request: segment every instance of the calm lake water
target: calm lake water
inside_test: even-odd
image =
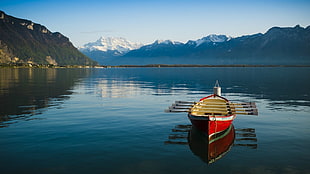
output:
[[[289,68],[122,68],[100,69],[16,69],[4,68],[0,69],[0,171],[4,174],[14,174],[27,173],[36,174],[89,173],[94,174],[101,173],[116,174],[120,173],[141,174],[159,173],[198,174],[203,173],[282,174],[301,174],[310,173],[310,68]],[[259,111],[259,116],[248,116],[238,115],[233,123],[236,137],[229,151],[224,154],[220,159],[211,164],[206,163],[203,155],[204,147],[203,140],[199,140],[200,136],[195,136],[188,119],[186,113],[165,113],[164,110],[176,100],[195,101],[212,93],[214,84],[217,79],[220,83],[223,96],[233,101],[255,101]],[[188,139],[196,139],[194,144]]]

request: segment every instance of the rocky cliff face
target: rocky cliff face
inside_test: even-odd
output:
[[[0,11],[0,63],[22,63],[43,64],[66,65],[92,65],[97,63],[92,60],[78,51],[72,44],[67,37],[58,32],[53,32],[49,31],[46,27],[28,20],[16,18],[5,14],[3,11]]]

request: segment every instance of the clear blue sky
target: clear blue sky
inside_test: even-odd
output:
[[[131,41],[145,43],[151,43],[158,39],[169,39],[184,42],[188,40],[195,40],[211,34],[223,34],[235,37],[245,35],[259,33],[264,33],[270,28],[274,26],[287,27],[292,27],[298,24],[305,27],[310,25],[310,0],[88,0],[84,1],[80,0],[1,0],[0,9],[8,14],[19,18],[28,19],[32,21],[43,25],[53,32],[58,31],[70,38],[70,41],[76,46],[80,46],[88,42],[96,41],[100,36],[106,36],[123,37]]]

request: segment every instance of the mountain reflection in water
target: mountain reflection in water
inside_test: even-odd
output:
[[[85,75],[87,70],[85,69],[55,69],[51,68],[47,69],[17,68],[0,68],[0,107],[1,105],[0,114],[0,127],[4,127],[21,119],[23,120],[36,119],[31,117],[34,115],[41,114],[41,109],[48,107],[57,106],[70,96],[73,92],[71,91],[77,80]]]

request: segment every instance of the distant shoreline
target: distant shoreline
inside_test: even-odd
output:
[[[127,68],[134,67],[160,67],[158,68],[165,67],[310,67],[310,65],[249,65],[245,64],[231,65],[200,65],[182,64],[176,64],[172,65],[164,64],[152,64],[150,65],[128,65],[110,66],[106,66],[109,67],[123,67]]]
[[[188,67],[310,67],[310,65],[250,65],[246,64],[226,65],[205,65],[185,64],[171,64],[173,65],[167,64],[159,64],[139,65],[97,65],[93,66],[83,65],[65,65],[61,66],[57,65],[47,65],[27,64],[0,64],[0,68],[159,68]]]

